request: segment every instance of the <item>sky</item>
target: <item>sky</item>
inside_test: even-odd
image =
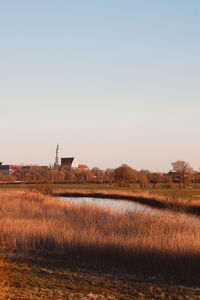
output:
[[[200,41],[199,37],[200,27],[200,0],[170,0],[166,1],[154,0],[56,0],[36,0],[32,1],[22,0],[0,0],[0,162],[16,164],[38,164],[47,165],[54,164],[56,145],[60,144],[62,157],[75,156],[80,164],[86,164],[90,167],[113,168],[125,163],[138,170],[145,169],[164,172],[170,170],[172,161],[185,160],[197,171],[200,167],[200,140],[199,136],[200,122],[199,114],[200,108]]]

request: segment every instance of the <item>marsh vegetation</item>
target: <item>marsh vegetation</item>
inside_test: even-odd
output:
[[[51,196],[43,195],[39,192],[15,191],[4,191],[0,195],[1,216],[0,214],[1,242],[16,255],[30,256],[34,253],[35,257],[45,256],[64,259],[66,263],[98,269],[133,274],[142,278],[155,276],[161,279],[174,280],[178,282],[193,282],[200,283],[198,278],[200,263],[200,222],[197,216],[189,217],[182,212],[174,212],[170,211],[166,214],[161,216],[140,211],[132,212],[115,212],[107,208],[85,204],[78,204],[68,203]]]

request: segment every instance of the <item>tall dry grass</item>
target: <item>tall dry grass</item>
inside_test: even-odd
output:
[[[200,220],[196,217],[190,217],[182,213],[177,214],[171,212],[153,215],[143,212],[130,212],[118,213],[96,206],[91,206],[84,204],[77,205],[65,202],[53,197],[43,195],[37,192],[9,191],[0,193],[0,228],[2,241],[17,253],[27,254],[34,252],[39,254],[46,253],[55,257],[63,257],[68,261],[82,263],[103,268],[115,268],[139,274],[159,275],[177,278],[188,281],[198,277],[200,266]]]

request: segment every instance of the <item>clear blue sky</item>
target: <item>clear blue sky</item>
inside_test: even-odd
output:
[[[78,161],[86,164],[90,167],[97,166],[101,168],[116,167],[124,162],[137,169],[143,168],[156,171],[168,171],[172,161],[179,159],[187,160],[196,169],[200,168],[200,120],[199,116],[200,108],[200,0],[169,0],[165,1],[155,0],[70,0],[37,0],[31,1],[23,0],[0,0],[0,146],[0,161],[7,163],[23,163],[46,164],[54,162],[56,144],[60,143],[62,156],[76,156]]]

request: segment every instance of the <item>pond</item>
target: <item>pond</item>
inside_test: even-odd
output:
[[[176,218],[178,217],[179,219],[179,214],[175,213],[175,215],[172,211],[164,209],[152,208],[146,205],[134,202],[134,201],[127,200],[111,199],[88,197],[60,197],[60,199],[71,203],[78,204],[83,204],[83,203],[91,205],[96,205],[103,208],[109,208],[114,212],[120,213],[127,212],[142,212],[148,214],[152,216],[167,217],[172,216]],[[189,214],[182,214],[183,217],[187,223],[194,223],[200,226],[200,217],[191,215]]]
[[[86,197],[60,197],[60,199],[69,202],[77,204],[81,204],[84,203],[92,205],[96,205],[103,208],[109,208],[114,212],[120,213],[127,212],[141,212],[152,215],[152,216],[167,217],[172,216],[176,218],[178,217],[179,219],[179,214],[175,214],[171,211],[164,209],[152,208],[146,205],[134,202],[135,201],[124,200],[114,199],[116,200],[111,199]],[[191,222],[200,225],[200,217],[191,215],[189,214],[183,214],[185,221],[190,223]]]
[[[151,208],[145,205],[133,202],[133,201],[114,199],[116,200],[110,199],[100,198],[80,197],[61,197],[61,200],[77,204],[82,204],[84,203],[92,205],[96,205],[105,208],[109,208],[114,211],[122,212],[127,211],[132,211],[136,212],[140,211],[153,213],[160,213],[160,210]]]

